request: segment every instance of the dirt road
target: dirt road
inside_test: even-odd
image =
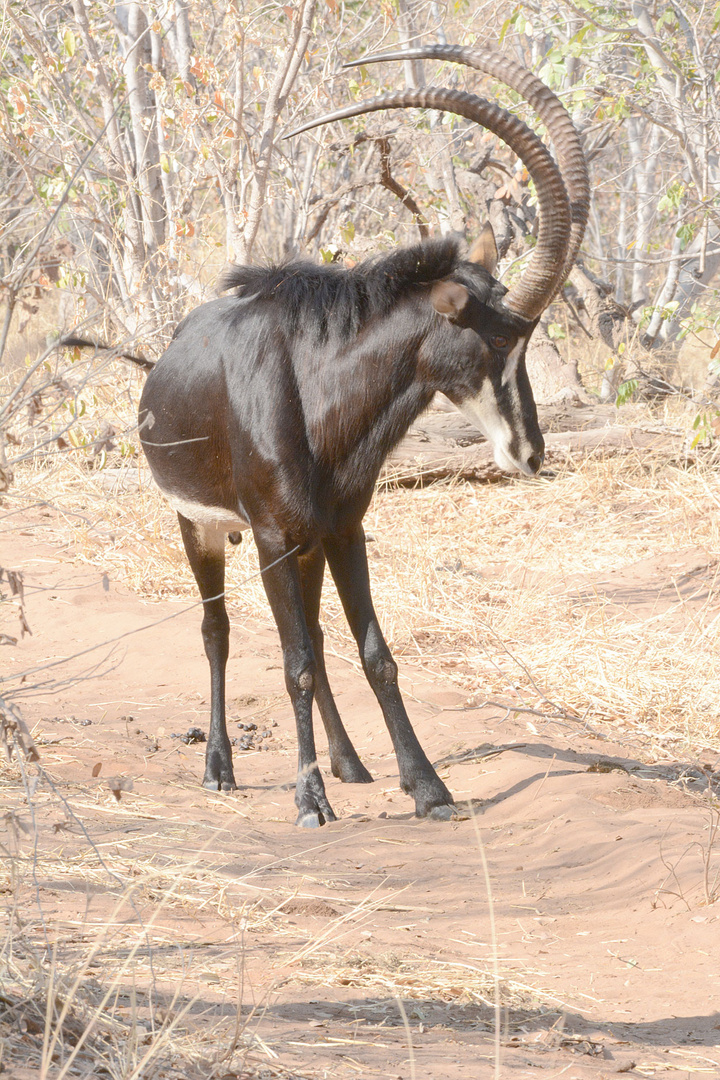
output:
[[[330,776],[324,747],[320,759],[338,822],[312,833],[293,827],[294,733],[274,630],[268,622],[233,625],[228,683],[232,735],[249,748],[236,750],[237,794],[222,797],[201,789],[203,745],[175,737],[207,724],[208,678],[199,630],[200,612],[184,603],[148,603],[42,541],[31,519],[0,538],[0,565],[23,571],[29,635],[0,648],[4,673],[29,672],[17,700],[36,740],[47,775],[27,803],[17,762],[2,764],[5,843],[17,865],[3,897],[23,910],[14,953],[21,968],[46,939],[56,946],[58,967],[80,970],[90,998],[115,979],[114,1018],[131,1015],[149,1030],[175,1016],[176,1062],[157,1076],[206,1075],[220,1048],[228,1046],[239,1015],[247,1067],[262,1076],[422,1078],[448,1080],[494,1076],[497,1022],[502,1077],[720,1076],[720,903],[707,904],[719,892],[720,846],[709,848],[711,768],[706,777],[679,761],[647,762],[641,747],[615,743],[577,723],[493,707],[468,708],[457,690],[415,675],[403,679],[410,711],[424,746],[458,800],[462,818],[449,824],[418,822],[399,787],[388,734],[353,656],[329,658],[330,675],[346,725],[376,782],[368,786],[344,786]],[[11,1056],[4,1067],[16,1078],[36,1076],[31,1028],[26,1063]],[[16,605],[6,600],[3,631],[18,637]],[[240,1076],[231,1060],[211,1075]],[[91,649],[68,664],[46,664]]]

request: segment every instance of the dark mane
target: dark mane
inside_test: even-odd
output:
[[[460,265],[457,240],[443,238],[368,259],[352,268],[299,261],[265,267],[233,266],[222,273],[218,287],[220,291],[235,289],[238,297],[260,300],[277,299],[282,305],[284,316],[293,326],[314,324],[321,338],[333,333],[343,337],[355,336],[366,319],[387,314],[407,292],[419,285],[427,284],[450,276]]]

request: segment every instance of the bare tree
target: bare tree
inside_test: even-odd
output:
[[[127,0],[52,7],[29,0],[7,6],[6,45],[1,64],[6,91],[0,103],[1,276],[0,351],[26,319],[34,319],[43,297],[60,290],[65,299],[56,323],[93,319],[99,330],[157,355],[184,311],[206,296],[223,261],[245,261],[302,251],[313,258],[353,258],[417,235],[418,221],[428,231],[476,234],[486,217],[494,222],[509,282],[534,245],[535,195],[522,170],[494,140],[437,117],[382,118],[283,143],[285,125],[313,111],[406,83],[419,86],[437,77],[429,61],[344,72],[340,64],[386,44],[482,40],[490,26],[502,27],[503,46],[560,92],[583,135],[594,173],[595,194],[583,252],[566,294],[570,307],[550,310],[536,339],[538,396],[584,396],[577,374],[575,342],[593,340],[611,365],[591,385],[611,395],[623,369],[622,346],[673,345],[681,333],[712,326],[717,312],[711,282],[720,265],[720,120],[715,72],[720,58],[717,18],[699,0],[663,9],[625,0],[604,12],[578,9],[572,0],[546,0],[507,12],[497,0],[457,13],[432,2],[401,0],[396,8],[289,0],[219,4],[214,0]],[[445,66],[442,77],[518,108],[513,96],[489,78]],[[575,329],[558,348],[567,320]]]

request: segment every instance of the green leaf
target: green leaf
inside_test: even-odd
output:
[[[502,44],[507,33],[513,24],[513,20],[511,16],[511,18],[507,18],[503,24],[499,37],[499,43]]]
[[[685,184],[679,181],[676,181],[669,185],[658,204],[658,210],[661,212],[667,212],[671,210],[677,211],[683,200],[685,193]]]
[[[692,223],[688,222],[688,223],[683,224],[678,228],[677,233],[678,238],[682,241],[683,251],[693,238],[696,231],[696,226]]]
[[[589,23],[583,26],[574,36],[573,41],[580,43],[582,42],[585,36],[591,29],[591,24]]]
[[[615,406],[621,406],[628,402],[637,389],[638,387],[638,380],[633,378],[634,379],[628,379],[619,385],[616,398]]]
[[[65,32],[63,39],[64,52],[69,57],[73,57],[76,50],[76,40],[72,29],[68,28]]]
[[[499,37],[499,43],[502,43],[505,37],[511,28],[511,27],[516,26],[522,17],[520,8],[516,7],[512,14],[504,21]],[[523,30],[521,26],[519,30]]]

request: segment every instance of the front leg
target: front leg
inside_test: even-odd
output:
[[[225,705],[225,675],[229,649],[229,622],[224,601],[225,533],[221,530],[197,524],[178,514],[181,532],[186,552],[203,600],[202,636],[211,674],[211,712],[203,786],[213,791],[228,791],[236,788],[232,760],[232,751],[226,728]]]
[[[286,552],[287,545],[274,537],[267,537],[256,529],[255,537],[263,569],[263,583],[281,639],[286,684],[295,715],[298,745],[298,769],[295,800],[298,811],[297,824],[304,827],[317,827],[337,819],[327,798],[317,759],[312,720],[312,709],[316,675],[316,665],[312,643],[306,619],[297,556]]]
[[[392,740],[398,763],[401,789],[414,797],[417,816],[446,820],[454,815],[454,801],[449,791],[437,774],[424,752],[410,723],[397,683],[397,667],[382,634],[372,603],[363,527],[358,527],[352,534],[323,540],[326,556],[352,632],[357,642],[365,674],[378,700]]]

